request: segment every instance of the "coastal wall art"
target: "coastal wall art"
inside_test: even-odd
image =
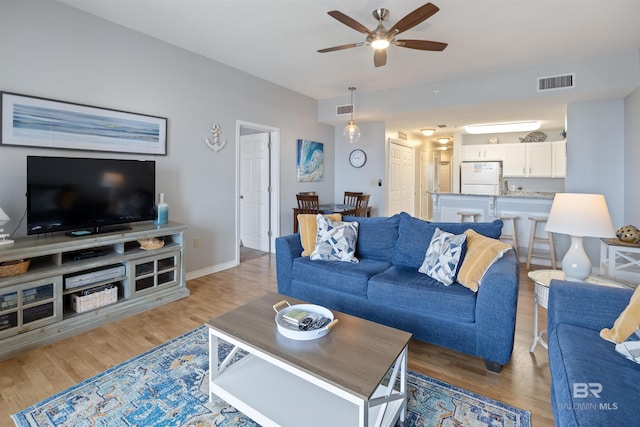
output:
[[[11,93],[2,92],[2,116],[0,124],[0,144],[11,146],[39,147],[81,150],[163,155],[167,155],[167,118],[139,114]]]
[[[308,140],[298,139],[297,142],[297,182],[316,182],[323,181],[324,175],[324,144],[322,143]]]

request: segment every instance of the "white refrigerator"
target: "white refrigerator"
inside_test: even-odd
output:
[[[502,176],[502,162],[498,161],[493,161],[489,162],[461,162],[461,194],[467,194],[500,195]]]

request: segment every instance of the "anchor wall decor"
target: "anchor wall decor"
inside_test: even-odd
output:
[[[221,134],[220,128],[218,124],[212,125],[211,133],[214,135],[211,141],[209,137],[205,137],[205,142],[206,146],[215,152],[217,152],[223,148],[226,144],[226,139],[220,142],[220,132]]]

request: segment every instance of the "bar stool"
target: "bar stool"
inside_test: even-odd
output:
[[[516,219],[519,217],[515,215],[503,214],[497,214],[496,217],[504,222],[511,221],[511,226],[512,234],[501,233],[500,240],[510,240],[512,243],[517,257],[519,258],[519,253],[517,236],[516,223]]]
[[[460,223],[465,222],[465,218],[469,217],[473,220],[470,222],[477,222],[477,218],[480,214],[479,212],[461,211],[457,212],[457,213],[460,217]]]
[[[529,270],[532,256],[549,259],[551,260],[552,269],[556,270],[556,263],[555,250],[553,240],[553,233],[548,232],[548,237],[546,238],[537,237],[535,235],[538,224],[544,225],[547,221],[547,217],[528,217],[531,223],[531,227],[526,264],[526,268]],[[541,252],[534,252],[534,242],[549,244],[549,253]]]

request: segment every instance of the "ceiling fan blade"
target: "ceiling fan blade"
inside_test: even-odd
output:
[[[372,35],[372,32],[363,25],[358,22],[352,18],[337,10],[333,10],[333,11],[326,12],[334,18],[344,24],[357,31],[368,35]]]
[[[431,3],[428,3],[416,9],[398,21],[395,25],[390,28],[389,33],[397,30],[397,34],[403,32],[419,24],[433,15],[440,10],[438,7]]]
[[[364,45],[363,41],[362,43],[355,43],[337,46],[332,47],[318,50],[317,52],[322,53],[330,52],[352,48]]]
[[[449,45],[446,43],[438,42],[422,40],[396,40],[395,44],[402,47],[420,50],[435,51],[442,51]]]
[[[387,54],[386,49],[376,49],[374,55],[374,63],[375,67],[380,67],[385,65],[387,60]]]

